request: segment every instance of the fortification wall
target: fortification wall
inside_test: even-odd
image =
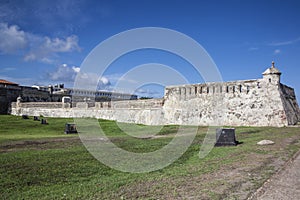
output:
[[[270,83],[263,79],[239,81],[221,83],[216,83],[198,84],[181,86],[167,87],[165,94],[165,103],[164,107],[166,122],[167,124],[210,125],[248,126],[284,126],[288,124],[282,103],[278,86]]]
[[[133,100],[123,101],[101,102],[97,102],[93,104],[89,103],[82,102],[78,102],[70,106],[70,104],[66,103],[39,102],[33,103],[12,103],[12,110],[11,114],[16,115],[24,115],[24,114],[32,116],[56,117],[69,118],[91,117],[112,120],[116,120],[122,122],[144,124],[152,125],[163,124],[164,122],[162,110],[163,99],[150,99],[148,100]]]
[[[12,105],[12,114],[17,115],[25,114],[30,115],[42,115],[46,117],[92,117],[119,121],[123,122],[153,125],[176,124],[186,125],[217,126],[221,125],[232,126],[275,126],[279,127],[296,124],[300,118],[300,112],[293,89],[268,78],[250,80],[221,83],[212,83],[175,86],[166,87],[163,99],[134,100],[122,101],[100,102],[90,102],[92,103],[79,102],[71,104],[55,103],[21,103]]]

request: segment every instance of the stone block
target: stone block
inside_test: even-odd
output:
[[[224,128],[220,129],[217,129],[216,132],[216,141],[215,146],[227,146],[236,145],[239,143],[236,140],[235,133],[235,129],[233,128]]]

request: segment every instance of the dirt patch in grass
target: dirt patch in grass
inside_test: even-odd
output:
[[[0,153],[9,152],[19,151],[28,150],[43,150],[59,148],[66,148],[72,146],[77,145],[81,143],[79,137],[71,137],[73,138],[67,137],[69,138],[55,138],[43,139],[35,140],[15,141],[7,142],[0,145]]]
[[[177,176],[148,181],[141,181],[124,186],[119,189],[117,193],[111,194],[109,195],[114,198],[135,199],[246,199],[258,189],[270,176],[283,168],[289,157],[289,150],[286,150],[287,146],[299,143],[299,136],[293,136],[295,137],[286,138],[278,140],[274,145],[264,146],[257,146],[253,153],[242,155],[232,155],[224,161],[228,161],[228,164],[222,164],[218,169],[208,173],[201,173],[201,167],[194,167],[191,172],[191,175]],[[231,163],[228,159],[236,160]],[[199,175],[194,175],[198,172],[199,170]]]

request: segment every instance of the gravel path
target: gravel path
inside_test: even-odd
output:
[[[291,162],[286,165],[286,167],[277,174],[276,174],[267,181],[257,192],[251,199],[264,200],[299,200],[300,198],[300,151],[299,151],[296,156]]]

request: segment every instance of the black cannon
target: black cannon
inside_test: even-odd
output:
[[[22,115],[22,119],[29,119],[29,116],[27,115]]]
[[[47,119],[41,119],[41,124],[47,125],[48,123]]]
[[[38,116],[34,116],[33,120],[34,118],[34,121],[40,121],[40,118]]]
[[[65,128],[65,134],[67,134],[78,133],[76,126],[76,124],[72,123],[66,123]]]

